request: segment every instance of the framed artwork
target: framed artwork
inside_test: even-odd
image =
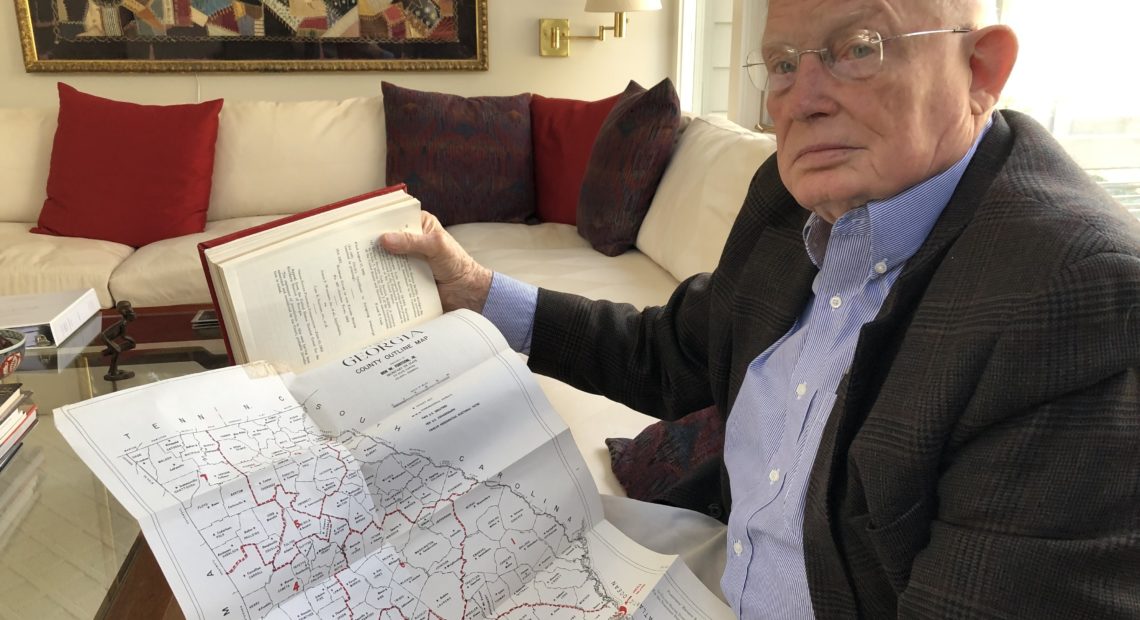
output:
[[[15,0],[26,70],[30,72],[68,71],[133,72],[393,70],[488,70],[487,0]]]

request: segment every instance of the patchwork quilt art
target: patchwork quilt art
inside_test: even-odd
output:
[[[29,70],[218,70],[397,69],[486,69],[486,0],[17,0],[26,64]],[[390,64],[369,66],[353,62],[386,62]],[[70,61],[68,69],[57,65]]]

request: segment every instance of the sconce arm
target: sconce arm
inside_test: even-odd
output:
[[[569,35],[570,39],[596,40],[605,41],[606,30],[613,31],[615,38],[619,38],[624,37],[626,20],[625,12],[614,12],[614,26],[598,26],[598,34],[594,35]]]

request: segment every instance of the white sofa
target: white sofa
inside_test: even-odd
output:
[[[377,97],[333,101],[296,102],[226,102],[221,113],[210,206],[205,232],[157,242],[137,249],[111,242],[28,233],[36,221],[44,199],[57,113],[55,109],[0,109],[0,253],[0,295],[93,287],[105,308],[126,299],[138,307],[210,303],[195,244],[278,217],[385,186],[386,143],[382,100]],[[633,250],[611,259],[593,250],[571,225],[475,223],[454,226],[449,230],[478,261],[493,269],[540,286],[645,306],[664,302],[679,281],[695,273],[713,269],[754,171],[775,150],[773,139],[743,129],[720,118],[699,117],[686,122]],[[547,378],[539,378],[549,398],[568,421],[603,494],[623,494],[611,472],[603,438],[634,435],[652,420],[647,417]]]

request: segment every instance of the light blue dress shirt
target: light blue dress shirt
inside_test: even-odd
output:
[[[727,422],[724,455],[729,474],[733,503],[727,530],[727,562],[721,585],[727,600],[740,618],[812,618],[813,614],[807,582],[802,540],[804,509],[809,477],[825,423],[834,405],[837,387],[852,359],[860,328],[874,318],[906,261],[918,250],[942,213],[986,130],[967,154],[948,170],[894,197],[851,210],[831,225],[812,213],[803,231],[807,253],[819,270],[812,284],[812,297],[791,330],[750,364]],[[483,314],[503,332],[513,349],[528,354],[538,289],[496,273]]]

